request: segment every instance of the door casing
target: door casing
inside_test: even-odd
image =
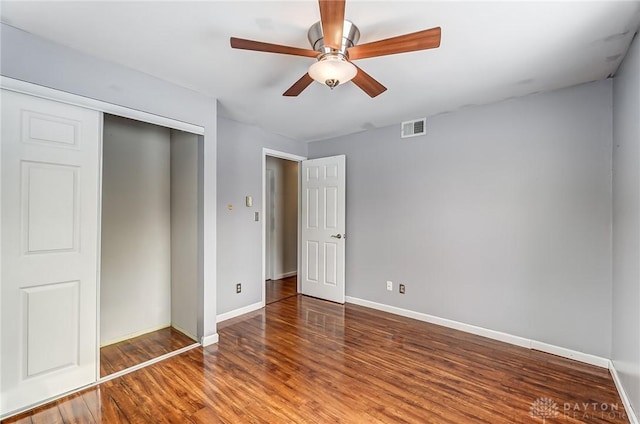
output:
[[[261,210],[262,222],[262,272],[261,274],[264,278],[266,271],[266,233],[267,229],[266,220],[266,201],[268,193],[267,190],[268,188],[266,178],[266,158],[269,156],[297,162],[299,163],[298,170],[298,219],[297,230],[298,234],[297,241],[297,268],[300,269],[300,231],[301,227],[300,214],[301,207],[300,190],[300,178],[301,168],[300,163],[308,158],[299,155],[263,148],[262,153],[262,206]],[[263,308],[266,303],[266,284],[262,283],[262,297],[261,304]],[[297,282],[297,291],[300,292],[300,281]]]

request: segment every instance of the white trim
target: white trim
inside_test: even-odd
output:
[[[197,336],[190,334],[185,330],[178,326],[172,323],[171,326],[173,328],[181,333],[186,336],[195,341],[199,340],[198,339]]]
[[[4,240],[1,235],[2,235],[2,209],[3,211],[2,202],[2,184],[0,184],[0,240]],[[2,305],[2,274],[3,276],[2,269],[2,254],[0,254],[0,305]],[[2,153],[1,155],[2,149],[0,145],[0,175],[2,175]],[[99,375],[99,363],[95,362],[97,363],[95,376]],[[0,313],[0,328],[3,328],[2,323],[2,313]],[[2,338],[0,334],[0,351],[2,351]],[[3,417],[3,415],[0,411],[0,421]],[[0,112],[0,123],[1,121],[1,110]],[[1,369],[0,371],[0,380],[1,378]],[[0,106],[1,104],[1,97],[0,99]]]
[[[602,368],[608,368],[610,360],[609,359],[586,353],[565,348],[541,342],[535,340],[531,340],[531,349],[537,350],[566,358],[575,360]]]
[[[609,361],[609,371],[622,401],[630,424],[640,424],[640,421],[634,410],[629,398],[621,382],[613,361]]]
[[[277,275],[274,276],[273,280],[277,280],[286,278],[290,277],[295,276],[297,275],[297,271],[293,270],[295,271],[292,271],[284,273]]]
[[[251,312],[261,309],[265,306],[263,301],[258,302],[221,314],[217,315],[217,323]]]
[[[192,344],[168,353],[133,366],[106,376],[99,379],[97,383],[98,384],[106,382],[122,376],[141,369],[174,356],[176,356],[180,354],[200,346],[202,345],[199,343],[195,342]]]
[[[97,197],[98,205],[96,226],[97,230],[96,263],[96,315],[95,342],[96,346],[95,359],[95,366],[96,370],[94,379],[98,380],[100,375],[101,361],[100,353],[101,335],[101,304],[100,297],[102,281],[101,283],[102,235],[102,193],[103,161],[104,129],[104,113],[100,113],[99,121],[100,129],[98,151],[98,178]]]
[[[5,414],[0,414],[0,419],[3,420],[24,412],[28,411],[78,392],[94,387],[106,382],[146,367],[169,358],[201,346],[199,343],[194,343],[190,345],[144,362],[101,378],[92,383],[83,386],[43,400],[25,407],[23,407]]]
[[[301,207],[301,197],[300,193],[301,187],[301,162],[308,158],[301,156],[280,151],[273,150],[268,148],[262,148],[262,169],[261,174],[262,192],[262,204],[261,208],[262,222],[262,238],[261,242],[262,246],[262,265],[261,274],[263,279],[266,272],[266,194],[266,160],[267,156],[279,158],[298,162],[298,204],[297,255],[297,268],[300,269],[301,259],[301,247],[300,243],[301,225],[301,219],[300,215]],[[266,305],[266,284],[262,284],[261,292],[262,292],[261,308]],[[300,292],[300,280],[298,279],[296,291]]]
[[[540,342],[526,338],[455,321],[431,315],[387,305],[349,296],[346,296],[346,302],[355,304],[430,323],[485,337],[507,343],[530,349],[533,349],[582,362],[604,368],[608,368],[609,364],[609,359],[604,358],[589,354]]]
[[[180,121],[174,119],[137,110],[70,93],[31,83],[3,76],[0,76],[0,87],[7,90],[51,100],[115,115],[179,130],[200,135],[204,135],[204,128],[200,126]]]
[[[301,156],[284,152],[274,150],[266,148],[263,148],[263,156],[270,156],[283,159],[300,162],[307,159],[306,157]]]
[[[107,341],[100,345],[100,349],[101,348],[117,343],[137,337],[148,333],[160,330],[171,327],[171,322],[157,326],[145,329],[132,333]]]
[[[201,344],[204,348],[205,347],[219,342],[219,337],[218,333],[214,333],[216,334],[201,337]]]

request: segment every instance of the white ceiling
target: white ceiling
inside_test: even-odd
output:
[[[389,89],[373,100],[351,82],[332,90],[315,82],[298,97],[283,97],[282,93],[306,72],[314,59],[233,49],[229,45],[229,37],[233,36],[305,48],[309,48],[306,36],[308,28],[320,18],[316,0],[294,1],[146,1],[68,2],[1,1],[1,14],[3,22],[95,56],[112,61],[219,99],[219,114],[300,141],[323,139],[533,93],[605,78],[616,70],[640,22],[640,1],[497,1],[347,1],[345,16],[360,28],[362,43],[438,26],[442,27],[442,41],[439,49],[359,60],[358,65]]]

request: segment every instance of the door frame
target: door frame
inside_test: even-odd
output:
[[[205,166],[203,152],[203,137],[205,133],[205,128],[200,126],[170,118],[86,97],[0,75],[0,88],[6,90],[76,106],[96,111],[102,114],[106,113],[194,134],[198,136],[199,150],[198,162]],[[99,199],[98,210],[97,269],[98,267],[96,300],[97,304],[96,330],[98,335],[100,330],[100,261],[101,229],[100,225],[102,201],[102,133],[99,142],[99,163],[100,183],[98,189]],[[98,377],[94,383],[78,388],[71,393],[103,382],[139,368],[156,361],[150,361],[140,366],[123,371],[100,379],[100,339],[99,335],[96,339],[97,368],[96,373]],[[205,345],[218,342],[217,334],[209,336],[198,334],[201,339],[198,343]],[[48,399],[29,406],[30,409],[70,393],[65,394]],[[203,193],[204,185],[199,174],[199,197]],[[198,317],[197,327],[204,328],[203,317]],[[208,215],[208,211],[200,209],[197,214],[204,216]],[[204,283],[199,276],[198,290],[202,289]],[[199,256],[203,256],[203,246],[199,243]],[[201,268],[204,264],[198,263],[199,272],[202,276]],[[204,249],[215,251],[206,245]],[[0,221],[0,235],[2,230]],[[199,227],[199,234],[203,229]],[[204,204],[199,207],[204,209]],[[12,411],[16,413],[21,411]]]
[[[293,161],[298,163],[298,191],[297,232],[297,270],[299,273],[300,267],[300,248],[301,216],[300,218],[301,208],[300,184],[301,178],[301,162],[308,158],[294,154],[275,150],[267,148],[262,148],[262,170],[261,174],[262,190],[262,204],[261,208],[262,222],[262,256],[261,277],[264,281],[266,270],[266,198],[267,194],[266,173],[266,160],[267,156]],[[261,291],[261,307],[265,307],[266,303],[266,285],[263,280]],[[300,281],[298,278],[297,283],[297,291],[300,292]]]

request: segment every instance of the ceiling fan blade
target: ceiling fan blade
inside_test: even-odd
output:
[[[307,72],[306,74],[292,85],[282,96],[291,96],[289,97],[297,96],[313,82],[313,80]]]
[[[441,38],[441,27],[436,27],[430,29],[416,32],[369,43],[354,46],[347,49],[350,60],[360,59],[415,51],[439,47]]]
[[[230,42],[232,48],[249,50],[266,52],[301,56],[314,58],[318,56],[319,52],[311,50],[275,44],[231,37]]]
[[[371,97],[375,97],[387,90],[387,88],[385,87],[372,77],[357,66],[356,67],[358,71],[356,75],[352,80],[353,84],[354,83]]]
[[[340,49],[342,44],[343,28],[344,26],[345,0],[319,0],[319,4],[324,42],[324,46],[336,49]]]

